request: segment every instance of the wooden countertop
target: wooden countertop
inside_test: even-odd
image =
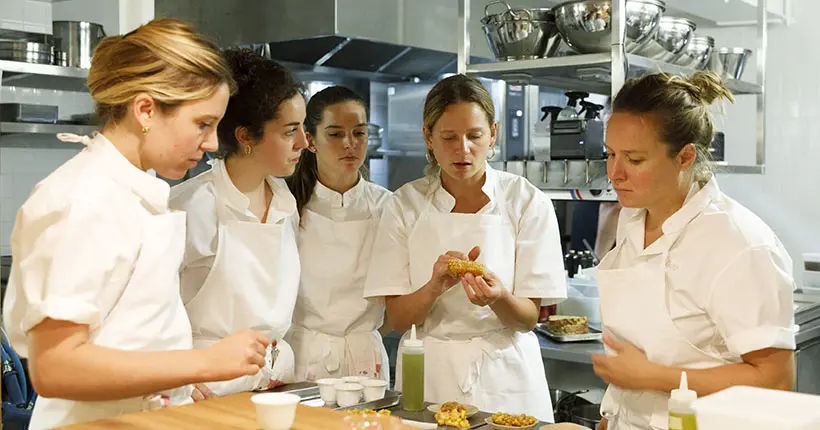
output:
[[[110,429],[127,430],[147,429],[156,430],[214,429],[237,430],[261,430],[256,421],[255,408],[249,398],[255,393],[241,393],[188,405],[152,411],[127,414],[117,417],[63,427],[59,429],[70,430],[106,430]],[[342,428],[344,413],[323,408],[298,405],[295,421],[292,430],[321,430]],[[571,430],[584,428],[573,424],[556,424],[540,427],[546,430]],[[405,426],[407,430],[415,427]]]

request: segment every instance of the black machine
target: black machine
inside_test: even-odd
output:
[[[585,93],[567,93],[569,100],[568,106],[562,109],[556,106],[548,106],[541,109],[544,114],[542,121],[550,114],[552,118],[550,129],[551,142],[550,147],[550,158],[556,160],[600,160],[605,158],[606,154],[604,140],[604,124],[600,117],[600,113],[604,106],[582,100],[589,95]],[[575,118],[567,119],[568,115],[563,114],[569,109],[574,109],[579,97],[582,108]]]

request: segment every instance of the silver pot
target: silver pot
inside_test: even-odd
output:
[[[51,64],[54,56],[54,47],[48,43],[43,43],[23,41],[0,41],[0,59],[7,60],[43,64]]]
[[[631,53],[647,40],[655,36],[658,30],[659,23],[665,8],[665,2],[658,0],[628,0],[626,3],[625,45],[626,51]]]
[[[96,47],[106,36],[102,25],[83,21],[54,21],[52,25],[54,37],[58,40],[56,43],[58,51],[65,53],[65,64],[69,67],[77,67],[86,69],[90,68],[93,54]]]
[[[658,30],[655,36],[645,42],[634,53],[651,59],[669,63],[674,63],[685,51],[693,36],[697,25],[692,21],[684,18],[670,17],[662,17],[659,24]]]
[[[709,36],[703,36],[695,35],[687,46],[687,47],[675,63],[680,66],[687,67],[697,70],[702,70],[708,66],[714,49],[714,39]]]
[[[725,78],[730,78],[740,80],[743,74],[745,65],[749,57],[753,54],[751,50],[744,48],[720,48],[712,58],[713,59],[710,65],[710,69]]]
[[[557,49],[560,39],[553,12],[547,8],[513,9],[505,1],[493,1],[485,6],[485,15],[481,20],[482,25],[488,44],[496,59],[506,61],[540,58],[552,56]],[[489,14],[490,7],[498,4],[506,6],[506,11],[498,14]]]

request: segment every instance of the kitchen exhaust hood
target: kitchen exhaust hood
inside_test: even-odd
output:
[[[382,81],[435,80],[443,74],[456,72],[457,22],[457,2],[443,2],[436,0],[233,0],[208,1],[186,0],[155,0],[155,16],[173,16],[193,22],[200,31],[216,39],[221,47],[248,46],[297,70],[350,76]],[[470,60],[475,63],[491,60],[475,57]]]

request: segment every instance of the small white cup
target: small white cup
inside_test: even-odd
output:
[[[363,381],[367,380],[369,378],[362,376],[344,376],[346,377],[342,377],[343,382],[348,383],[355,383],[359,384]]]
[[[363,390],[364,387],[360,384],[356,383],[343,383],[335,385],[336,397],[336,402],[339,407],[348,407],[353,406],[359,403],[361,399]]]
[[[361,384],[364,388],[363,387],[364,400],[367,402],[375,401],[384,398],[385,394],[386,394],[387,382],[383,380],[379,379],[369,379],[361,382]]]
[[[319,386],[319,390],[321,398],[325,403],[336,403],[336,391],[334,387],[338,384],[343,383],[342,379],[332,378],[324,378],[316,381],[317,385]]]
[[[294,422],[296,412],[296,408],[301,399],[298,395],[287,393],[274,393],[257,394],[251,397],[251,401],[256,405],[256,411],[257,421],[263,430],[286,430],[291,428]]]

